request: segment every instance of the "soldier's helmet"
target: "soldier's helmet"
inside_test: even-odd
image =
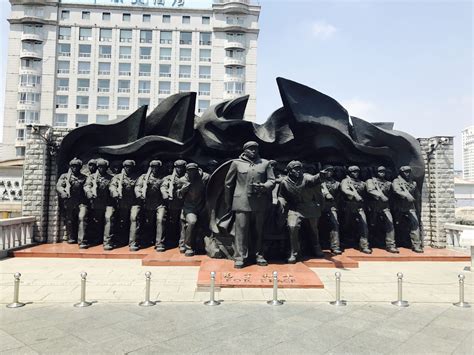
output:
[[[109,162],[107,160],[100,158],[98,159],[97,160],[97,166],[103,166],[107,167],[109,166]]]
[[[290,170],[297,167],[302,167],[302,163],[300,161],[294,160],[292,161],[290,161],[287,165],[286,170]]]
[[[199,168],[198,164],[194,163],[188,163],[186,166],[186,170],[196,169],[200,169]]]
[[[410,171],[412,170],[410,166],[403,166],[401,167],[400,167],[399,171],[401,172]]]
[[[325,172],[326,171],[333,171],[335,170],[334,166],[330,165],[324,165],[321,171]]]
[[[99,160],[95,159],[90,159],[87,164],[88,166],[93,165],[97,165],[97,161]]]
[[[358,166],[354,165],[353,166],[349,166],[348,169],[349,172],[358,171],[360,171],[360,168]]]
[[[77,158],[73,158],[69,163],[69,166],[81,166],[82,168],[82,162],[81,160]]]
[[[136,165],[134,160],[125,160],[122,165],[123,165],[123,167],[129,166],[130,167],[134,167]]]
[[[385,172],[386,170],[387,169],[383,166],[379,166],[377,169],[378,172],[383,171]]]
[[[159,160],[153,160],[149,163],[149,167],[160,167],[162,166],[162,162]]]
[[[186,166],[186,164],[187,164],[185,160],[183,160],[179,159],[181,160],[176,160],[174,163],[174,167]]]
[[[250,141],[246,142],[243,146],[243,150],[245,150],[251,147],[257,147],[258,149],[259,145],[257,142],[253,141]]]

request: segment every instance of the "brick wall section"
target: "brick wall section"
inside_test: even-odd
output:
[[[35,216],[37,220],[34,230],[35,240],[39,242],[57,242],[62,240],[64,235],[64,227],[59,221],[58,197],[55,188],[58,177],[57,175],[56,156],[48,153],[47,145],[38,133],[28,128],[27,133],[26,151],[24,167],[24,192],[22,210],[23,216]],[[424,236],[425,246],[446,247],[446,237],[443,225],[454,221],[455,202],[454,197],[453,137],[419,138],[425,161],[426,172],[422,195],[422,211],[421,220],[424,227],[425,237]],[[55,128],[50,131],[51,140],[58,144],[71,129],[63,128]],[[45,136],[48,131],[47,127],[40,127],[38,132]],[[448,138],[443,144],[438,144],[441,138]],[[428,158],[428,153],[432,150],[433,144],[436,148]]]
[[[71,130],[56,128],[53,130],[48,127],[42,126],[37,126],[35,131],[29,126],[26,131],[26,148],[23,172],[24,177],[23,190],[22,216],[36,216],[36,222],[34,226],[34,239],[38,242],[53,242],[57,241],[58,231],[58,202],[55,187],[57,179],[56,170],[56,161],[54,153],[50,154],[51,151],[42,137],[49,138],[54,142],[59,144],[63,137]]]
[[[444,137],[419,138],[419,141],[423,152],[425,163],[425,180],[423,188],[422,201],[422,221],[425,233],[425,245],[438,248],[442,248],[446,246],[446,236],[444,228],[445,223],[452,223],[455,219],[454,176],[454,162],[453,137]]]

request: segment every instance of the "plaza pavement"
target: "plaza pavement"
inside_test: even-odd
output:
[[[360,267],[353,269],[313,269],[325,284],[325,289],[291,289],[279,290],[279,298],[286,301],[282,307],[268,306],[264,301],[271,298],[272,289],[220,289],[215,297],[224,301],[219,307],[205,307],[201,302],[209,298],[208,290],[196,290],[198,267],[144,267],[139,260],[18,258],[0,260],[0,353],[26,354],[149,353],[225,353],[233,354],[268,353],[302,354],[309,353],[359,354],[384,353],[415,354],[474,354],[474,308],[463,309],[452,306],[458,297],[458,273],[464,273],[466,301],[474,302],[472,273],[462,271],[467,262],[360,262]],[[14,272],[22,272],[20,301],[31,303],[20,309],[9,309],[4,306],[12,300],[13,288],[13,276]],[[87,300],[97,302],[91,307],[80,309],[71,307],[80,297],[80,271],[88,271]],[[136,304],[144,298],[144,274],[147,270],[152,272],[152,299],[160,301],[155,307],[141,308]],[[396,275],[399,271],[404,273],[404,298],[410,302],[410,308],[398,308],[390,304],[396,297]],[[329,305],[335,294],[334,271],[342,272],[342,298],[348,301],[348,307],[336,307]]]

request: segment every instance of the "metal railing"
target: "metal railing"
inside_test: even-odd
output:
[[[0,219],[0,250],[6,250],[15,248],[34,243],[33,242],[33,225],[36,219],[35,217],[15,217],[17,218]]]

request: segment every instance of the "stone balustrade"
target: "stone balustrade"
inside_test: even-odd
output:
[[[0,257],[6,257],[8,250],[34,243],[33,242],[33,226],[36,221],[36,217],[15,217],[17,218],[0,219]]]

